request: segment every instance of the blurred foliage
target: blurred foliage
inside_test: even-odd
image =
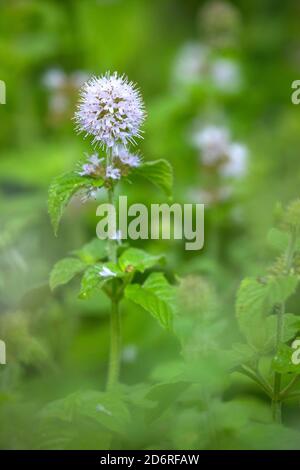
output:
[[[259,387],[248,378],[230,370],[228,354],[234,343],[239,356],[249,358],[235,319],[235,296],[242,278],[264,276],[265,265],[270,265],[278,246],[283,247],[286,241],[274,231],[265,236],[282,211],[276,202],[284,203],[299,196],[300,165],[298,161],[300,128],[299,109],[291,103],[291,84],[300,74],[299,0],[236,0],[232,1],[168,0],[2,0],[0,20],[0,79],[6,82],[6,105],[0,105],[1,122],[0,131],[0,337],[7,343],[7,365],[0,365],[0,447],[6,449],[42,448],[59,449],[276,449],[299,448],[299,401],[296,397],[286,402],[283,409],[284,425],[273,424],[269,403]],[[203,202],[203,194],[208,199],[205,215],[205,246],[201,252],[185,251],[183,242],[160,240],[135,241],[135,246],[167,258],[160,270],[177,291],[177,307],[172,331],[165,330],[138,305],[126,300],[122,306],[123,339],[121,384],[112,394],[104,392],[109,344],[109,303],[102,293],[83,302],[77,296],[79,284],[75,276],[68,285],[64,272],[51,282],[60,286],[52,292],[49,286],[49,273],[59,258],[77,258],[74,274],[80,270],[80,263],[89,264],[94,255],[93,246],[79,248],[95,236],[97,202],[82,203],[76,198],[72,201],[61,224],[59,239],[53,236],[46,206],[48,187],[55,176],[71,169],[89,147],[75,134],[72,119],[79,86],[84,78],[108,70],[124,73],[141,87],[148,113],[142,150],[143,160],[166,158],[174,168],[174,202]],[[248,150],[248,168],[243,176],[224,179],[217,166],[208,169],[193,142],[194,130],[211,124],[228,128],[233,140],[244,143]],[[166,198],[142,178],[131,184],[123,184],[130,202],[151,203],[166,202]],[[232,87],[213,79],[216,61],[237,63],[241,76],[240,86]],[[178,62],[185,50],[199,50],[200,46],[209,52],[203,69],[189,57],[180,76]],[[298,315],[299,291],[288,300],[288,310]],[[186,79],[190,63],[192,79]],[[263,371],[270,365],[262,363]]]

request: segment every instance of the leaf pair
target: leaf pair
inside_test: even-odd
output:
[[[91,188],[100,189],[104,184],[104,180],[100,178],[94,178],[90,176],[81,176],[74,171],[59,176],[54,179],[49,189],[48,208],[55,235],[57,235],[59,224],[64,210],[71,199],[78,191]],[[140,175],[146,178],[163,191],[169,197],[171,197],[173,181],[172,167],[166,160],[162,159],[154,161],[146,162],[142,164],[137,168],[133,170],[133,174]]]
[[[89,264],[90,261],[95,261],[95,258],[105,258],[105,252],[101,249],[103,248],[102,241],[95,240],[84,246],[83,249],[75,252],[81,258],[66,258],[57,262],[52,271],[50,277],[50,286],[52,290],[60,285],[66,284],[79,273],[84,272],[81,282],[81,286],[79,296],[82,299],[87,299],[99,292],[108,283],[113,279],[122,279],[131,278],[134,272],[144,272],[148,269],[162,262],[163,257],[159,255],[153,255],[136,248],[129,248],[122,253],[117,264],[109,262],[100,262]],[[156,318],[161,325],[165,328],[170,329],[175,308],[175,297],[174,288],[168,282],[162,273],[151,273],[143,285],[135,284],[130,284],[126,286],[124,293],[126,298],[143,308]],[[109,276],[109,272],[114,274]]]

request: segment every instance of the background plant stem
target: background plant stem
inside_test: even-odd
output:
[[[272,402],[272,411],[273,421],[277,423],[282,423],[282,408],[281,385],[281,374],[275,371],[274,378],[274,386]],[[280,345],[283,340],[284,327],[284,323],[285,303],[284,302],[279,305],[277,316],[277,332],[276,349],[276,353],[278,353]],[[297,236],[296,232],[292,231],[290,238],[288,249],[286,255],[286,270],[288,275],[290,270],[292,266]]]

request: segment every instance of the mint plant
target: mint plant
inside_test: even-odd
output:
[[[100,152],[89,155],[72,171],[55,178],[50,187],[48,204],[50,217],[56,234],[63,212],[74,194],[81,193],[83,201],[95,197],[99,190],[105,190],[109,201],[117,211],[116,194],[120,181],[140,175],[151,181],[170,197],[173,179],[171,165],[164,159],[142,163],[140,156],[131,152],[131,147],[136,143],[135,139],[141,137],[141,126],[145,117],[144,107],[140,93],[125,77],[108,73],[98,78],[94,77],[84,84],[81,91],[81,97],[75,116],[78,131],[92,137],[92,143]],[[117,226],[115,232],[110,234],[109,239],[105,241],[95,238],[79,250],[56,263],[50,275],[50,285],[52,290],[66,283],[78,274],[82,275],[79,296],[83,300],[97,294],[101,289],[111,300],[111,326],[110,355],[108,371],[107,390],[113,388],[118,382],[120,371],[121,334],[120,305],[123,298],[127,298],[153,315],[164,328],[170,328],[172,321],[171,293],[172,289],[162,272],[153,272],[154,267],[162,261],[163,257],[151,254],[139,249],[123,245],[120,231]],[[136,281],[136,273],[143,273],[149,269],[153,270],[142,285]]]
[[[235,364],[234,369],[247,376],[259,385],[271,400],[273,420],[280,423],[282,419],[282,403],[286,400],[300,395],[296,385],[300,375],[300,365],[293,361],[293,343],[300,330],[300,317],[294,313],[290,313],[287,307],[289,298],[295,293],[299,282],[300,228],[300,200],[296,200],[289,205],[285,212],[281,208],[278,212],[278,226],[270,230],[268,237],[269,242],[278,253],[278,257],[264,276],[256,278],[247,278],[243,280],[238,291],[236,303],[236,315],[241,332],[247,343],[234,345],[232,358]]]

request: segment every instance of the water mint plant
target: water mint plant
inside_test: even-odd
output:
[[[287,400],[299,397],[300,392],[297,386],[300,375],[300,367],[298,362],[293,359],[295,355],[294,345],[300,330],[300,317],[294,313],[290,313],[289,300],[296,291],[299,284],[300,228],[300,200],[296,200],[289,205],[286,210],[280,209],[278,226],[270,230],[268,237],[269,243],[278,253],[278,257],[264,275],[256,278],[250,277],[243,280],[238,291],[236,303],[236,315],[240,329],[246,341],[242,344],[235,344],[233,353],[234,369],[247,376],[257,383],[271,400],[273,420],[279,424],[282,419],[282,404]]]
[[[92,145],[98,150],[84,157],[73,170],[54,179],[49,189],[49,213],[56,234],[64,210],[73,196],[78,193],[82,195],[84,201],[97,195],[99,191],[106,191],[108,200],[117,210],[116,195],[120,181],[130,178],[132,182],[137,175],[145,177],[170,196],[172,187],[172,168],[166,160],[144,161],[132,148],[142,133],[142,125],[145,118],[144,105],[140,93],[133,83],[115,73],[108,73],[100,77],[94,77],[84,84],[80,93],[80,99],[75,117],[77,131],[92,139]],[[122,234],[117,226],[115,232],[110,234],[109,239],[105,241],[96,238],[72,255],[57,262],[50,275],[50,285],[52,289],[67,283],[77,274],[82,274],[79,296],[83,300],[95,295],[101,290],[109,297],[111,305],[111,325],[110,354],[107,383],[107,388],[111,389],[117,384],[120,372],[121,334],[120,303],[124,297],[141,306],[156,318],[163,327],[170,328],[172,321],[171,287],[162,273],[153,271],[154,267],[162,262],[163,256],[151,254],[139,249],[122,245]],[[151,272],[141,285],[136,279],[136,274],[145,272],[151,268]]]

